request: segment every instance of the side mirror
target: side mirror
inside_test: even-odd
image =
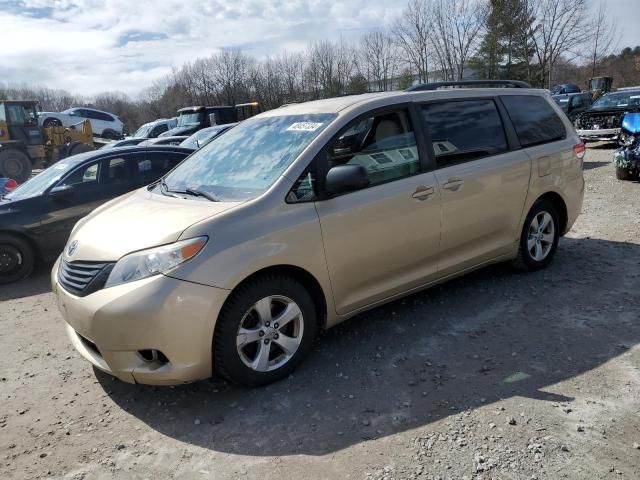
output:
[[[67,197],[73,195],[74,191],[74,186],[72,185],[60,185],[62,186],[57,186],[53,188],[50,192],[50,196],[57,198],[62,198]]]
[[[326,191],[331,195],[349,192],[366,187],[369,183],[368,175],[366,169],[361,165],[354,165],[346,164],[336,166],[330,169],[327,174],[325,185]]]

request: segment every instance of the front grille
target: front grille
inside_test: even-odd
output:
[[[113,262],[99,262],[81,261],[67,262],[62,260],[59,267],[58,274],[58,279],[62,287],[69,292],[81,297],[88,295],[104,287],[107,279],[115,263]]]
[[[584,115],[580,117],[579,122],[579,127],[586,130],[590,130],[594,129],[594,125],[598,127],[597,129],[605,129],[620,128],[622,114],[611,114],[607,115]]]

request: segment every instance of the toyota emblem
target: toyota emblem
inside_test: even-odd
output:
[[[78,242],[79,241],[75,240],[68,246],[67,250],[67,254],[68,256],[72,256],[74,252],[75,252],[77,248]]]

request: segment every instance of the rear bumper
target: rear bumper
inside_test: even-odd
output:
[[[219,312],[229,292],[222,289],[200,285],[160,275],[118,286],[104,289],[84,297],[77,297],[64,290],[57,282],[58,262],[52,271],[52,286],[66,324],[65,328],[73,345],[82,356],[97,368],[115,376],[125,382],[164,385],[186,383],[210,377],[212,373],[212,341],[215,324]],[[160,351],[168,361],[163,358],[145,359],[140,352],[149,350]]]
[[[588,141],[609,141],[616,140],[620,133],[620,128],[615,128],[611,129],[585,130],[576,130],[581,139]]]

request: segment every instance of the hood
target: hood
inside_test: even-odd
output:
[[[188,135],[197,131],[198,127],[196,126],[185,126],[181,127],[176,127],[169,130],[160,135],[161,137],[178,136]]]
[[[68,243],[78,241],[75,251],[70,258],[65,247],[64,258],[69,261],[77,260],[92,261],[114,261],[131,252],[166,244],[177,241],[183,231],[191,225],[235,207],[240,203],[224,202],[217,203],[198,199],[182,199],[149,192],[145,187],[111,201],[94,211],[78,223],[72,232]]]

